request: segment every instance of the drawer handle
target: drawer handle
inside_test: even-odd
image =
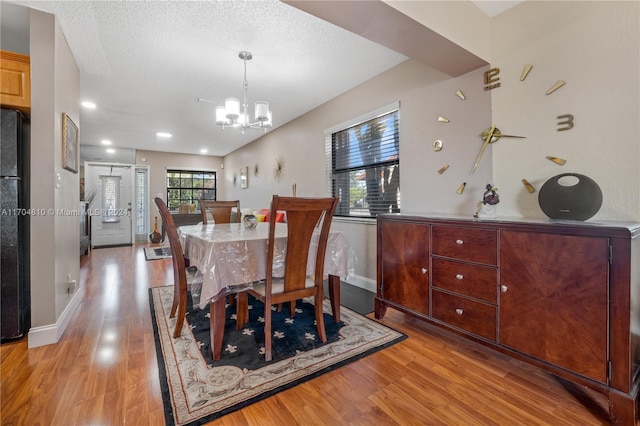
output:
[[[508,287],[506,285],[502,285],[501,284],[500,289],[502,293],[506,293],[508,291]]]
[[[461,274],[456,274],[455,278],[458,280],[463,280],[464,276]]]
[[[461,315],[463,314],[463,309],[459,308],[458,308],[455,310],[456,314]]]
[[[456,244],[458,245],[462,245],[464,243],[463,240],[458,239],[457,241],[456,239]]]
[[[428,269],[423,267],[422,269],[421,267],[421,272],[422,274],[426,274],[428,271]]]

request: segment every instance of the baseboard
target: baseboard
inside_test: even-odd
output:
[[[71,320],[83,297],[84,289],[85,288],[81,287],[75,293],[61,315],[57,322],[53,324],[37,327],[32,327],[28,333],[28,348],[33,348],[57,343],[59,341]]]
[[[376,293],[376,287],[377,281],[369,278],[357,275],[352,276],[348,278],[350,279],[344,280],[344,281],[351,285],[367,290],[373,293]]]

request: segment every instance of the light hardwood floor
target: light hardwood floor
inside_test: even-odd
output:
[[[383,322],[409,336],[405,341],[226,416],[210,424],[223,425],[490,425],[609,425],[604,395],[561,381],[536,368],[441,332],[390,308]],[[142,243],[131,247],[95,249],[81,260],[81,284],[84,288],[84,299],[58,344],[27,350],[26,340],[4,344],[0,347],[1,365],[1,425],[164,425],[164,416],[148,299],[148,287],[172,284],[171,260],[145,261]]]

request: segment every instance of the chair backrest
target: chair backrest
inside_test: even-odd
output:
[[[241,220],[240,201],[238,200],[233,201],[205,200],[199,200],[203,224],[207,224],[208,220],[207,215],[207,211],[210,211],[215,223],[231,223],[231,217],[232,209],[236,208],[236,222],[240,224]]]
[[[307,274],[307,262],[314,232],[318,229],[319,233],[315,263],[314,279],[317,285],[322,285],[325,255],[331,222],[338,202],[338,198],[322,198],[282,197],[274,195],[272,200],[270,215],[267,266],[267,291],[270,291],[275,245],[275,231],[277,224],[277,217],[276,212],[286,212],[287,240],[285,266],[285,292],[304,288]]]
[[[187,285],[185,267],[185,262],[182,248],[174,221],[169,210],[163,200],[155,196],[154,201],[158,208],[162,219],[164,229],[169,240],[172,255],[174,274],[174,281],[175,289],[174,293],[182,290],[185,292],[179,294],[186,294],[187,289]]]

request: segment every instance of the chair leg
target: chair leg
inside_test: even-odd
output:
[[[180,290],[177,279],[174,285],[174,293],[173,302],[169,317],[172,318],[176,315],[176,312],[178,308],[180,297]]]
[[[174,298],[172,306],[169,317],[171,318],[175,317],[178,306],[178,300],[177,300],[174,295]]]
[[[333,275],[329,275],[328,280],[329,293],[334,321],[339,324],[340,321],[340,277]]]
[[[271,331],[271,305],[265,302],[264,314],[265,316],[265,324],[264,328],[265,334],[265,359],[267,362],[272,360],[272,351],[271,346],[272,348]]]
[[[289,306],[290,316],[293,317],[295,313],[295,309],[297,301],[295,300],[293,300],[289,302]]]
[[[180,337],[183,325],[185,320],[186,314],[186,301],[182,302],[182,298],[178,304],[177,310],[177,314],[173,337],[176,338]]]
[[[322,305],[323,303],[323,299],[322,295],[318,296],[320,297],[316,296],[314,301],[315,307],[315,313],[318,335],[321,342],[326,343],[327,339],[326,331],[324,322],[323,309]]]
[[[176,315],[176,322],[173,337],[176,338],[180,337],[183,326],[185,321],[187,305],[186,289],[184,288],[180,289],[180,285],[176,284],[175,287],[178,290],[174,292],[174,297],[173,306],[175,306],[175,310],[172,306],[172,311],[173,315]]]

